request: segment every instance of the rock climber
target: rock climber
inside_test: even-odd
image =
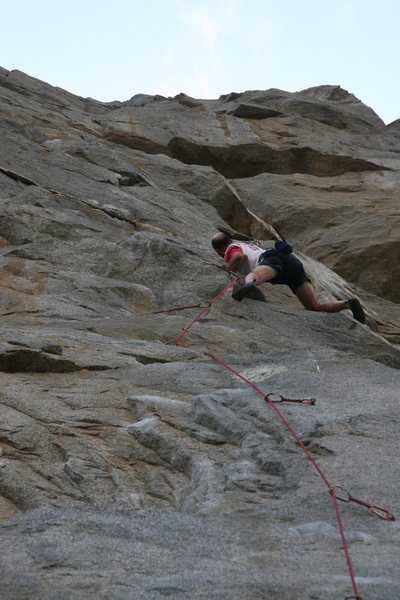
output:
[[[348,309],[352,312],[354,318],[361,323],[365,323],[365,314],[360,302],[357,298],[350,298],[346,300],[337,300],[325,302],[320,302],[317,298],[310,280],[306,274],[302,263],[292,252],[291,246],[285,242],[280,240],[275,243],[275,248],[267,249],[261,248],[257,243],[238,242],[226,233],[220,232],[213,236],[211,242],[214,249],[224,260],[227,270],[244,276],[244,284],[232,293],[232,297],[239,302],[254,288],[262,283],[280,284],[289,286],[292,291],[307,310],[333,313]]]

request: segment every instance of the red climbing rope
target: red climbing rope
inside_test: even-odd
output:
[[[346,502],[354,502],[365,507],[385,520],[395,520],[394,516],[386,509],[378,505],[368,503],[354,497],[347,492],[339,485],[333,486],[319,464],[295,431],[283,413],[277,408],[276,403],[289,402],[314,405],[315,398],[301,399],[290,399],[280,396],[280,400],[274,400],[269,397],[273,395],[271,392],[267,394],[258,386],[219,357],[209,352],[203,352],[204,355],[209,357],[255,390],[269,405],[275,412],[279,419],[301,448],[316,470],[327,487],[333,503],[342,544],[342,548],[344,552],[354,596],[347,596],[345,600],[362,600],[358,590],[347,542],[341,513],[339,505],[339,500]],[[203,306],[197,305],[201,309],[197,316],[185,327],[182,330],[175,340],[175,345],[182,345],[182,338],[186,336],[190,329],[214,303],[222,297],[239,279],[235,278],[222,290],[208,302]]]
[[[209,352],[204,352],[204,354],[220,364],[226,369],[250,386],[267,402],[276,413],[279,418],[305,452],[307,456],[311,461],[330,490],[332,487],[329,481],[310,452],[290,425],[283,413],[276,407],[274,402],[268,397],[272,394],[267,394],[253,382],[239,372],[220,358],[217,356]]]
[[[204,354],[220,364],[227,370],[239,378],[254,389],[269,405],[273,409],[280,420],[302,449],[327,486],[332,498],[336,515],[340,535],[342,543],[342,547],[344,552],[354,594],[356,598],[360,598],[354,574],[346,538],[341,513],[335,491],[326,475],[314,457],[301,440],[300,438],[281,411],[276,407],[274,402],[269,397],[270,394],[266,394],[258,386],[214,354],[205,351]]]
[[[175,340],[175,345],[181,345],[181,341],[186,334],[187,334],[190,329],[202,316],[212,305],[215,302],[221,298],[238,280],[238,278],[235,278],[226,285],[221,292],[220,292],[215,296],[205,305],[194,319],[184,328],[182,330]]]

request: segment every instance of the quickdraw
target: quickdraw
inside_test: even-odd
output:
[[[272,399],[269,397],[274,395],[274,393],[269,393],[263,398],[267,401],[270,401],[276,403],[294,403],[306,405],[315,405],[316,399],[314,398],[297,399],[293,399],[287,398],[281,395],[279,399]]]
[[[177,307],[166,309],[162,309],[155,311],[153,311],[149,314],[155,314],[168,313],[178,311],[191,309],[196,308],[202,309],[204,308],[208,308],[212,305],[209,301],[204,304],[200,304],[200,303],[196,304]]]
[[[348,503],[352,502],[358,504],[367,508],[371,512],[384,520],[389,521],[394,521],[396,520],[393,514],[387,509],[379,505],[367,502],[357,498],[352,495],[340,485],[337,485],[330,489],[330,494],[335,496],[340,501]],[[339,493],[336,492],[339,490]]]

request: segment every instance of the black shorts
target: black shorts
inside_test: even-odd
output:
[[[259,258],[257,266],[269,266],[279,271],[279,274],[273,279],[267,282],[275,285],[277,284],[289,286],[294,294],[295,290],[305,282],[310,282],[310,280],[306,274],[302,263],[297,257],[292,254],[286,255],[272,249],[270,250],[266,250]]]

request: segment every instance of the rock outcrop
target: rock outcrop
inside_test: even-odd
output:
[[[3,598],[229,598],[233,600],[339,598],[353,594],[330,495],[305,455],[265,401],[207,353],[215,354],[275,398],[316,398],[315,406],[283,404],[279,408],[328,477],[358,498],[396,510],[398,503],[397,469],[399,408],[400,278],[400,153],[398,120],[387,127],[373,111],[339,86],[323,86],[294,93],[275,90],[232,93],[215,100],[139,95],[126,102],[103,103],[81,98],[17,72],[0,69],[0,271],[1,325],[0,546],[4,558],[0,578]],[[173,342],[210,298],[215,297],[229,282],[210,246],[210,237],[220,227],[243,239],[289,239],[304,262],[319,295],[328,299],[359,295],[368,315],[363,326],[344,313],[332,315],[304,311],[288,289],[265,285],[258,299],[234,303],[228,292],[203,313],[178,346]],[[378,517],[352,502],[342,505],[348,545],[361,594],[369,600],[393,600],[400,595],[398,524]],[[195,307],[186,311],[159,312],[187,305]]]

